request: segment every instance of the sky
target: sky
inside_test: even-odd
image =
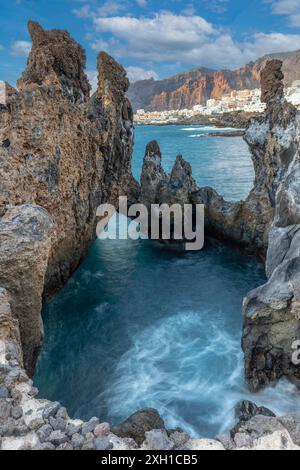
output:
[[[276,52],[283,52],[300,49],[300,0],[93,0],[0,0],[0,80],[5,80],[14,85],[24,69],[31,45],[26,23],[30,19],[40,22],[45,29],[59,28],[68,30],[73,37],[85,47],[87,54],[87,72],[91,81],[95,83],[96,75],[95,70],[97,54],[103,49],[116,58],[126,69],[131,82],[152,77],[156,79],[165,78],[190,69],[201,66],[216,69],[237,68],[267,53]]]

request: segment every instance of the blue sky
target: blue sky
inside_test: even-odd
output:
[[[30,45],[26,24],[29,19],[39,21],[45,29],[58,28],[67,29],[75,39],[85,47],[87,52],[87,70],[91,80],[95,79],[95,70],[96,56],[100,50],[106,50],[125,66],[132,81],[147,77],[163,78],[199,66],[214,68],[236,68],[266,53],[300,49],[300,0],[127,0],[0,0],[0,78],[14,84],[24,68]]]

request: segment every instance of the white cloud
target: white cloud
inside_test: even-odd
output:
[[[267,34],[263,33],[258,33],[254,35],[254,40],[245,44],[244,51],[245,55],[249,57],[257,57],[266,54],[280,52],[285,52],[292,51],[296,50],[300,48],[300,35],[276,33]]]
[[[204,0],[205,7],[213,11],[214,13],[221,14],[227,11],[228,5],[228,1],[230,0]]]
[[[83,5],[82,7],[73,9],[74,15],[78,18],[84,18],[107,17],[112,16],[117,14],[123,11],[128,11],[129,5],[128,0],[105,0],[100,8],[96,1],[92,0],[82,0]],[[147,0],[135,0],[135,3],[139,6],[143,8],[147,6]]]
[[[97,88],[98,82],[98,71],[96,70],[89,70],[91,71],[87,71],[86,74],[90,83],[92,88],[92,92],[95,92]]]
[[[114,15],[126,9],[126,5],[124,2],[112,0],[108,0],[104,2],[104,4],[100,7],[98,7],[96,11],[96,15],[105,17]]]
[[[200,16],[190,16],[178,15],[168,12],[163,12],[156,15],[152,18],[117,17],[103,18],[99,17],[94,19],[96,30],[102,33],[105,32],[111,33],[127,41],[132,45],[136,44],[137,48],[149,49],[152,50],[171,47],[173,48],[177,46],[182,47],[189,48],[199,41],[204,39],[208,35],[214,32],[213,26]]]
[[[130,82],[133,83],[140,80],[146,80],[152,78],[156,80],[160,79],[158,75],[155,71],[151,70],[147,70],[141,67],[132,66],[128,66],[126,70]]]
[[[150,66],[154,63],[180,63],[186,66],[203,66],[215,68],[236,68],[265,54],[294,50],[300,47],[300,35],[293,34],[287,35],[279,33],[268,34],[264,33],[258,33],[241,43],[234,40],[230,34],[218,29],[201,17],[193,15],[188,16],[182,15],[176,15],[170,12],[161,12],[152,17],[139,17],[141,18],[115,16],[107,18],[99,17],[94,18],[95,29],[99,34],[107,33],[112,36],[106,41],[95,39],[91,45],[97,51],[103,49],[119,59],[131,59]]]
[[[190,3],[186,5],[184,9],[183,9],[181,13],[186,16],[194,16],[196,14],[196,10],[193,4],[191,3]]]
[[[27,57],[29,54],[31,50],[31,42],[27,41],[16,41],[12,44],[11,49],[11,53],[13,56],[20,57]]]
[[[299,0],[277,0],[272,2],[272,12],[275,14],[280,15],[284,15],[288,17],[289,22],[291,26],[296,27],[300,26],[300,14],[299,10],[300,4]]]
[[[93,14],[91,10],[89,5],[85,5],[80,8],[74,9],[73,10],[74,15],[78,18],[88,18],[92,16],[93,16]]]
[[[136,0],[136,3],[141,7],[146,7],[147,5],[147,0]]]

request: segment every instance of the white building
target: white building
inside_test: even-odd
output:
[[[285,91],[285,96],[287,100],[288,101],[292,103],[293,105],[298,106],[300,105],[300,80],[296,80],[298,81],[294,81],[291,87],[288,87]]]

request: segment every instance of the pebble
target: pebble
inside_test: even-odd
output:
[[[109,435],[110,433],[110,427],[108,423],[101,423],[96,426],[93,432],[96,437],[104,437]]]
[[[33,449],[33,450],[38,451],[50,451],[55,450],[55,446],[52,444],[48,442],[46,443],[38,443]]]
[[[91,433],[87,433],[89,434],[86,434],[83,446],[82,445],[82,450],[95,450],[95,439],[93,434]]]
[[[12,406],[9,400],[1,399],[0,402],[0,421],[2,420],[4,421],[8,419],[11,413]]]
[[[40,441],[40,442],[44,443],[48,439],[50,435],[53,431],[52,427],[48,424],[47,426],[47,424],[43,426],[37,431],[37,435]]]
[[[66,443],[68,440],[68,438],[66,434],[60,431],[53,431],[50,435],[47,440],[47,442],[51,442],[53,444],[58,446],[58,445]]]
[[[70,443],[66,442],[66,443],[59,445],[56,450],[61,451],[72,451],[73,449],[72,445]]]
[[[58,431],[59,430],[63,432],[66,430],[66,422],[61,418],[53,418],[52,415],[49,419],[49,423],[52,427],[54,431]]]
[[[85,438],[81,435],[76,433],[76,434],[73,435],[71,441],[72,445],[75,450],[80,450],[82,447],[84,443]]]
[[[0,386],[0,399],[5,399],[9,398],[10,394],[8,388],[4,387],[5,386]]]
[[[95,450],[100,451],[106,450],[110,450],[113,448],[113,444],[111,443],[107,437],[100,437],[95,439]]]
[[[62,407],[60,407],[56,414],[56,418],[60,418],[64,420],[68,420],[68,414],[66,408]]]
[[[50,404],[46,406],[43,412],[43,419],[49,419],[50,417],[54,417],[61,406],[60,403],[56,402],[52,403],[50,403]]]
[[[79,433],[81,431],[82,425],[77,425],[72,423],[68,423],[67,427],[66,428],[66,432],[69,437],[71,437],[75,434]]]
[[[12,408],[12,413],[11,413],[13,418],[16,419],[20,419],[23,415],[23,409],[19,406]]]
[[[83,424],[82,429],[82,434],[86,435],[86,434],[94,432],[94,431],[96,427],[99,423],[99,419],[94,417],[89,421],[88,422]]]

